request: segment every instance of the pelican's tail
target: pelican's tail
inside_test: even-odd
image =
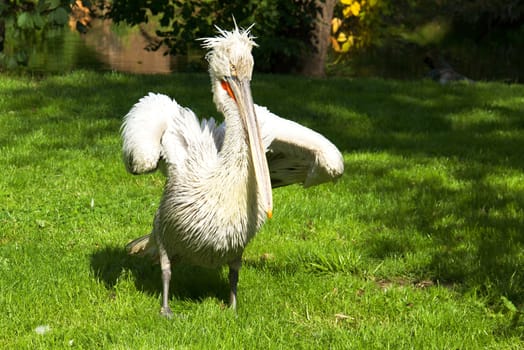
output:
[[[149,257],[152,261],[158,262],[159,258],[158,248],[155,243],[150,234],[138,238],[134,240],[127,244],[125,248],[127,253],[130,255],[135,255],[143,257]]]
[[[162,142],[162,138],[168,127],[169,121],[174,115],[178,114],[179,106],[175,101],[165,95],[149,93],[148,95],[140,99],[131,109],[124,119],[121,131],[123,142],[123,155],[125,166],[130,173],[137,174],[145,173],[153,171],[157,169],[159,160],[163,157]]]

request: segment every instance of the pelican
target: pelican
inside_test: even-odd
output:
[[[278,117],[267,109],[253,103],[250,87],[254,61],[250,50],[256,45],[249,29],[239,29],[236,25],[234,31],[219,30],[216,37],[202,39],[208,63],[214,104],[225,118],[221,125],[211,118],[200,122],[194,113],[166,95],[150,93],[135,104],[124,118],[122,127],[123,159],[128,171],[134,174],[146,173],[162,168],[167,178],[160,204],[154,218],[151,233],[134,240],[126,246],[127,253],[150,257],[160,263],[162,280],[162,299],[161,314],[171,318],[172,312],[168,304],[171,264],[182,262],[212,268],[229,265],[230,307],[236,310],[238,277],[244,249],[266,220],[272,217],[272,188],[297,183],[307,187],[334,180],[342,175],[344,167],[342,155],[332,143],[316,132],[289,120]]]

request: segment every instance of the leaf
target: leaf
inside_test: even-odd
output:
[[[352,35],[348,35],[350,36],[347,36],[345,41],[343,42],[335,40],[336,39],[332,37],[332,43],[334,51],[340,53],[347,53],[351,48],[354,44],[354,36]]]
[[[35,26],[34,25],[33,19],[30,13],[26,12],[23,12],[18,16],[17,21],[17,26],[23,29],[31,29]]]
[[[59,7],[60,5],[60,0],[46,0],[45,3],[46,6],[47,4],[47,10],[53,10]]]
[[[37,14],[33,16],[34,26],[38,29],[40,29],[44,27],[45,26],[45,22],[41,15],[39,14]]]
[[[341,52],[344,53],[348,52],[350,49],[353,43],[353,41],[351,40],[347,40],[349,41],[344,42],[342,46],[341,47]]]
[[[65,25],[68,21],[69,17],[68,16],[68,12],[62,7],[58,7],[56,10],[52,11],[49,15],[49,21],[55,24],[60,25]]]

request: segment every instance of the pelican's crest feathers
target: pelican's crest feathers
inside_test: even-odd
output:
[[[209,37],[197,39],[203,41],[202,47],[206,49],[215,50],[221,47],[230,47],[239,42],[249,46],[250,48],[254,46],[259,46],[254,42],[255,37],[251,35],[250,31],[254,25],[254,23],[245,29],[239,28],[235,23],[235,28],[231,31],[224,30],[217,26],[215,26],[218,33],[218,35],[214,37]]]
[[[255,38],[249,33],[253,25],[246,29],[238,28],[235,24],[235,28],[231,31],[227,31],[220,28],[216,27],[218,35],[214,37],[201,38],[203,48],[210,50],[205,56],[209,64],[209,69],[211,74],[216,77],[220,78],[224,76],[237,76],[241,78],[246,78],[251,79],[253,60],[251,53],[252,48],[257,46],[254,40]]]

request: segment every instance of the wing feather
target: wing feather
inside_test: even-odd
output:
[[[172,164],[176,166],[183,166],[189,154],[196,162],[203,161],[209,162],[211,157],[216,157],[219,146],[223,137],[223,127],[216,124],[214,119],[199,121],[196,115],[190,110],[179,105],[176,101],[165,95],[150,93],[138,101],[125,117],[122,127],[123,151],[123,157],[127,170],[134,174],[146,173],[157,170],[159,164],[164,163]]]
[[[122,129],[124,162],[128,171],[134,174],[139,174],[154,171],[163,163],[173,164],[182,167],[190,154],[192,161],[210,163],[213,157],[217,157],[218,152],[222,146],[226,124],[219,124],[212,118],[200,122],[192,111],[179,105],[176,101],[162,94],[149,93],[135,104],[124,118]],[[281,118],[270,112],[267,108],[255,105],[255,111],[261,128],[261,132],[270,170],[272,185],[276,187],[299,183],[307,187],[334,180],[342,175],[344,168],[342,155],[335,145],[320,134],[295,122]]]
[[[278,187],[298,183],[306,187],[317,185],[329,181],[333,181],[342,175],[344,168],[343,157],[337,147],[326,138],[320,134],[295,122],[281,118],[270,112],[267,108],[255,105],[255,111],[260,124],[263,140],[267,150],[267,158],[273,187]]]

